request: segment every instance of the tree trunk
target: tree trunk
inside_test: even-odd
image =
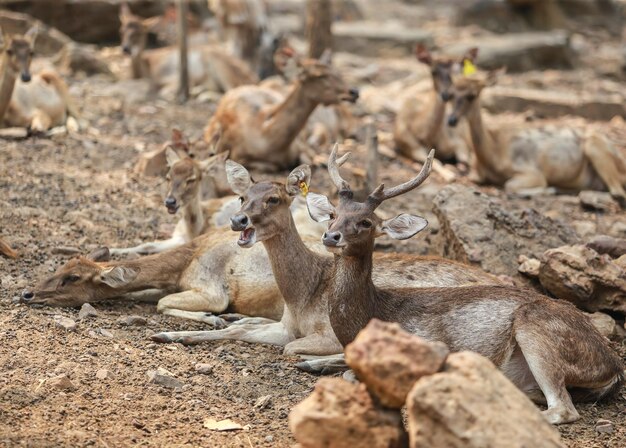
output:
[[[188,7],[187,0],[177,0],[177,26],[178,42],[180,62],[179,65],[179,98],[181,102],[186,102],[189,97],[189,85],[187,49],[187,23]]]
[[[332,14],[331,0],[307,0],[306,36],[309,43],[309,48],[308,57],[318,59],[326,49],[332,49],[332,36],[331,32]]]

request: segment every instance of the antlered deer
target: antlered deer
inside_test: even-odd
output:
[[[548,409],[542,413],[553,424],[572,422],[580,418],[569,392],[576,398],[597,400],[617,392],[625,379],[621,360],[611,349],[607,341],[584,315],[569,303],[550,299],[533,291],[507,286],[490,285],[423,288],[409,287],[404,281],[387,288],[376,287],[371,278],[376,261],[372,258],[375,238],[383,233],[397,239],[410,238],[427,226],[426,219],[404,213],[390,219],[380,219],[375,210],[385,201],[417,188],[428,176],[434,154],[433,150],[419,174],[405,183],[391,188],[380,185],[362,202],[355,201],[349,184],[340,176],[336,150],[332,150],[328,165],[331,178],[339,190],[339,202],[335,208],[324,195],[308,194],[307,201],[312,217],[319,221],[329,221],[328,229],[322,237],[323,244],[334,254],[334,264],[329,270],[326,295],[329,299],[329,319],[335,333],[343,346],[351,342],[372,318],[399,323],[404,329],[429,340],[445,342],[453,351],[472,350],[488,358],[515,384],[534,399],[547,401]]]

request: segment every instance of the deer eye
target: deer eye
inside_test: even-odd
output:
[[[277,197],[273,196],[269,198],[267,202],[269,203],[267,204],[275,205],[279,203],[280,201],[281,200]]]
[[[7,49],[6,52],[9,56],[12,56],[14,53],[12,49]]]
[[[192,183],[196,182],[196,178],[189,178],[191,179],[187,179],[186,183],[188,184],[192,184]]]
[[[245,197],[241,196],[239,198],[240,203],[243,204],[244,202],[244,198]]]
[[[466,99],[471,102],[472,100],[473,102],[476,98],[476,95],[472,94],[470,94],[466,96]]]
[[[363,220],[358,224],[364,228],[371,228],[372,224],[373,223],[369,220]]]
[[[64,286],[70,283],[74,283],[80,280],[80,276],[72,274],[67,276],[62,280],[62,286]]]

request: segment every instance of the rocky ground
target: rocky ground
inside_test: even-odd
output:
[[[163,179],[139,177],[131,171],[140,152],[159,148],[175,125],[197,139],[216,104],[208,95],[182,106],[161,100],[144,100],[145,82],[111,81],[108,77],[70,78],[71,91],[90,126],[77,133],[60,133],[48,138],[34,137],[23,140],[0,140],[0,233],[20,254],[19,260],[0,259],[0,446],[58,447],[90,446],[105,447],[132,446],[289,446],[295,443],[286,425],[289,410],[309,394],[318,377],[296,370],[294,358],[283,356],[279,348],[235,342],[212,342],[193,347],[154,344],[147,337],[159,331],[202,329],[204,325],[158,315],[153,304],[110,302],[93,304],[98,314],[80,318],[78,309],[31,308],[16,302],[22,290],[50,273],[76,253],[84,253],[99,246],[124,246],[166,237],[177,220],[161,207],[165,186]],[[576,196],[563,195],[528,198],[509,197],[494,187],[480,187],[481,191],[500,198],[512,209],[533,207],[543,214],[572,225],[583,240],[600,233],[625,238],[624,212],[613,206],[604,211],[583,210]],[[612,402],[578,405],[582,420],[558,428],[569,447],[626,447],[626,391]],[[435,174],[423,187],[406,198],[385,204],[383,211],[421,213],[430,220],[430,231],[405,242],[382,240],[381,250],[436,254],[436,239],[439,225],[432,211],[432,199],[446,184]],[[414,71],[422,78],[425,70],[408,56],[387,61],[339,54],[336,60],[361,87],[400,81]],[[572,89],[583,86],[592,94],[615,93],[616,79],[588,68],[584,78],[572,72],[555,72],[542,79],[542,87]],[[391,115],[389,108],[357,105],[355,111],[369,120],[374,119],[381,133],[381,150],[390,149]],[[410,177],[414,167],[408,161],[382,156],[381,180],[391,182]],[[605,130],[622,151],[626,149],[623,119],[592,124]],[[203,426],[206,419],[231,419],[244,429],[222,433]],[[505,77],[504,85],[537,87],[537,75],[527,73]],[[117,49],[101,51],[117,74],[127,69]],[[328,193],[330,184],[324,169],[315,170],[311,189]],[[626,342],[623,330],[612,345],[626,360]],[[359,167],[365,152],[362,145],[347,143],[357,153],[351,167]],[[149,373],[161,368],[178,381],[153,379]],[[601,418],[612,422],[612,432],[598,432],[595,427]],[[555,119],[588,125],[582,118]],[[456,181],[464,186],[472,184],[464,176]],[[430,27],[441,27],[440,19],[436,17]],[[620,328],[624,325],[623,316],[616,315]]]

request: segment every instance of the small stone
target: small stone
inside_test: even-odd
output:
[[[93,306],[88,303],[84,303],[81,307],[81,308],[78,314],[78,319],[83,320],[89,317],[94,317],[98,315],[97,311]]]
[[[267,435],[269,436],[266,436],[264,440],[268,443],[269,443],[273,442],[274,439],[272,435]]]
[[[112,374],[109,370],[105,369],[99,369],[96,373],[96,378],[100,380],[110,379],[112,378]]]
[[[604,419],[599,419],[596,423],[595,430],[599,433],[613,433],[614,429],[613,421],[612,423],[611,421]]]
[[[73,320],[69,318],[62,316],[55,316],[55,325],[60,328],[64,329],[68,331],[76,331],[77,325],[77,323]]]
[[[199,363],[195,365],[195,369],[197,373],[208,375],[212,374],[214,368],[212,364],[200,363]]]
[[[51,249],[51,253],[53,254],[70,255],[74,255],[82,253],[80,252],[82,251],[78,248],[69,246],[58,246]]]
[[[266,396],[262,396],[258,399],[256,401],[254,405],[254,408],[260,409],[264,409],[268,407],[271,403],[272,399],[272,395],[264,395]]]
[[[108,338],[115,338],[115,335],[108,330],[106,329],[100,328],[98,331],[100,334],[101,335]]]
[[[74,385],[66,374],[63,374],[49,379],[46,382],[47,385],[53,388],[61,390],[73,390],[77,387]]]
[[[613,208],[617,208],[617,204],[610,194],[611,193],[587,190],[586,190],[580,192],[578,197],[583,208],[605,212],[610,210]]]
[[[591,314],[583,312],[591,321],[595,328],[604,336],[610,339],[612,337],[616,335],[617,327],[615,320],[609,315],[601,312],[596,312]]]
[[[174,377],[172,373],[163,368],[159,367],[156,371],[149,371],[148,374],[149,380],[151,383],[160,385],[165,387],[177,389],[183,387],[184,383]]]
[[[143,326],[147,325],[148,321],[145,317],[136,315],[133,315],[124,317],[118,319],[118,323],[121,325],[126,326]]]
[[[524,255],[519,255],[518,260],[519,264],[518,271],[524,274],[532,277],[536,277],[539,275],[539,271],[541,263],[540,260],[534,258],[530,258]]]

